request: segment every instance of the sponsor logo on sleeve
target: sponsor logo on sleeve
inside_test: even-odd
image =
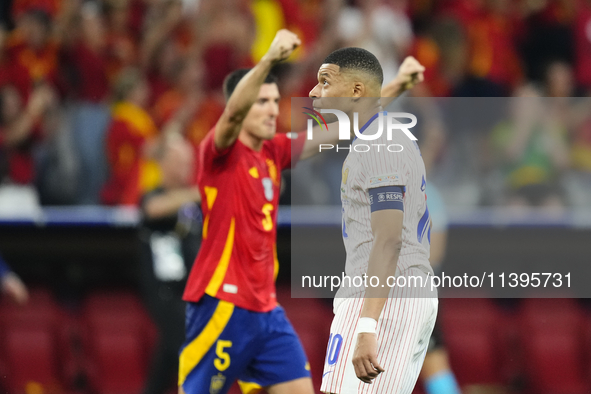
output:
[[[378,194],[377,192],[378,199],[378,203],[385,202],[392,202],[403,201],[403,197],[402,193],[396,192],[379,192]],[[370,204],[374,202],[373,201],[371,194],[370,197]]]
[[[403,200],[403,196],[402,193],[396,192],[390,192],[386,193],[386,201],[401,201]]]

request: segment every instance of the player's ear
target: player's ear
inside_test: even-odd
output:
[[[357,98],[359,97],[363,97],[365,93],[366,89],[366,87],[364,83],[360,82],[354,82],[352,88],[353,92],[353,97]]]

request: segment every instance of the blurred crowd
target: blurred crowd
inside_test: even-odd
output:
[[[384,69],[385,82],[392,79],[405,56],[413,55],[426,67],[425,82],[411,92],[416,97],[580,97],[580,101],[554,105],[550,122],[521,121],[522,114],[474,133],[461,143],[452,129],[434,125],[424,138],[423,154],[433,170],[430,179],[442,187],[443,195],[465,204],[480,205],[590,206],[591,176],[591,112],[570,109],[591,93],[591,0],[134,0],[10,0],[1,2],[0,25],[0,211],[22,209],[23,205],[139,204],[141,195],[159,185],[162,177],[158,162],[164,137],[172,133],[182,134],[187,144],[195,148],[218,119],[224,107],[222,80],[233,69],[252,66],[264,53],[279,28],[288,28],[300,36],[304,45],[277,71],[282,97],[279,132],[290,131],[290,97],[306,97],[315,83],[317,67],[331,50],[344,46],[361,46],[376,54]],[[311,193],[302,203],[340,203],[329,193]],[[340,166],[328,166],[318,182],[340,176]],[[474,169],[467,178],[457,176],[457,162]],[[309,166],[319,166],[325,158],[319,158]]]

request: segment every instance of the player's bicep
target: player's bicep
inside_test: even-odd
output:
[[[374,238],[374,247],[383,252],[395,253],[400,251],[402,244],[402,232],[404,212],[402,210],[394,209],[382,209],[371,213],[371,225]]]
[[[402,227],[404,211],[404,186],[387,185],[368,189],[371,213],[371,220],[372,230],[376,243],[383,243],[389,246],[399,246],[401,242]]]

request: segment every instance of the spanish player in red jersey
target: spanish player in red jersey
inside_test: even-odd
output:
[[[277,34],[267,53],[252,70],[238,70],[227,78],[224,86],[227,102],[225,110],[215,127],[201,143],[197,157],[197,181],[201,193],[204,218],[202,246],[187,283],[184,298],[187,303],[186,340],[181,351],[179,366],[179,394],[225,394],[236,379],[244,393],[253,394],[264,388],[270,394],[313,394],[313,390],[306,358],[299,340],[281,307],[277,305],[274,284],[278,266],[275,247],[277,210],[279,195],[281,170],[294,165],[296,161],[317,154],[319,144],[338,142],[338,126],[330,124],[326,133],[315,133],[315,140],[306,140],[301,132],[293,141],[284,134],[275,134],[279,97],[277,84],[269,72],[273,65],[287,58],[300,43],[296,35],[283,29]],[[414,85],[417,71],[422,73],[422,67],[412,58],[402,65],[397,78],[384,87],[383,95],[396,96]]]
[[[237,378],[244,393],[255,393],[264,387],[270,394],[312,394],[313,390],[306,358],[299,340],[281,307],[277,306],[274,283],[278,265],[275,250],[276,222],[281,170],[290,167],[303,148],[304,138],[291,140],[284,134],[275,135],[279,96],[278,86],[268,73],[275,64],[287,58],[301,42],[296,35],[286,30],[280,30],[260,63],[250,70],[240,70],[227,77],[224,93],[229,96],[225,110],[215,127],[201,143],[197,156],[197,181],[202,195],[204,220],[202,246],[187,283],[183,300],[188,301],[186,320],[186,340],[179,359],[179,393],[194,394],[224,394]]]

